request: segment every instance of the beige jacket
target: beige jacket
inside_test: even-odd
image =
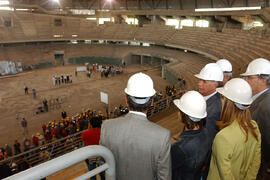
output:
[[[253,137],[251,133],[248,134],[248,139],[245,143],[246,137],[244,131],[240,127],[236,119],[232,124],[225,128],[220,131],[216,136],[213,143],[212,148],[212,153],[210,167],[208,175],[207,180],[255,180],[260,166],[261,156],[261,136],[256,122],[252,120],[252,124],[257,128],[255,130],[258,135],[258,141]]]

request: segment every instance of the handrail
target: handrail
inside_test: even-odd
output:
[[[105,174],[106,180],[115,180],[115,162],[114,157],[111,151],[107,148],[103,146],[99,145],[95,145],[91,146],[87,146],[76,150],[59,157],[36,166],[14,175],[4,179],[7,180],[32,180],[41,179],[54,173],[61,170],[71,166],[88,158],[92,157],[101,156],[105,161],[105,163],[92,171],[86,173],[75,179],[79,180],[89,178],[105,170]]]

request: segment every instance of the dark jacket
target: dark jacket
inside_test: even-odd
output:
[[[208,131],[210,142],[209,149],[210,147],[210,152],[208,158],[207,156],[207,161],[205,170],[203,173],[203,179],[206,179],[208,174],[210,164],[211,156],[211,152],[212,144],[217,133],[218,133],[218,129],[217,122],[220,121],[221,110],[222,110],[221,98],[219,93],[217,93],[211,97],[206,101],[207,107],[207,111],[206,124],[205,126]]]
[[[206,125],[206,129],[207,129],[212,141],[214,140],[214,138],[218,131],[218,128],[216,124],[218,120],[219,121],[220,121],[220,117],[222,108],[221,102],[221,98],[219,93],[217,93],[211,97],[206,101],[207,105],[207,110]],[[212,142],[211,143],[212,145]]]
[[[7,177],[12,175],[12,173],[10,167],[5,163],[1,164],[0,165],[0,179],[3,179]]]
[[[270,149],[270,89],[268,89],[268,90],[259,96],[251,105],[251,107],[252,119],[256,121],[259,127],[261,133],[262,143],[261,141],[262,147],[262,165],[270,162],[270,153],[269,155]]]
[[[200,180],[202,173],[202,166],[205,165],[208,156],[210,152],[210,140],[208,132],[206,128],[203,128],[199,130],[183,131],[180,136],[181,139],[172,145],[171,149],[172,163],[172,180]]]

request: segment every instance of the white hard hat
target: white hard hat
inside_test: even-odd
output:
[[[232,70],[232,66],[230,62],[226,59],[221,59],[216,62],[219,66],[223,72],[231,72]]]
[[[245,73],[241,74],[241,76],[248,76],[255,75],[266,74],[264,75],[270,74],[270,63],[267,59],[261,58],[257,58],[259,59],[256,59],[250,62]]]
[[[177,99],[173,101],[174,103],[181,111],[189,116],[191,120],[196,122],[200,121],[200,119],[204,118],[207,116],[206,107],[206,102],[202,95],[196,91],[188,91],[179,99]]]
[[[139,72],[141,73],[137,73],[131,76],[128,81],[127,86],[125,89],[125,93],[131,96],[136,97],[142,98],[149,97],[153,96],[156,92],[153,87],[153,82],[151,78],[147,75],[143,73]]]
[[[210,63],[206,65],[200,72],[200,74],[196,74],[195,77],[196,77],[203,80],[208,80],[219,81],[223,81],[223,73],[220,67],[215,63]]]
[[[252,102],[252,90],[249,84],[244,80],[240,78],[233,78],[226,83],[224,87],[215,89],[218,91],[216,92],[218,92],[227,98],[236,103],[238,103],[244,105],[250,105]]]

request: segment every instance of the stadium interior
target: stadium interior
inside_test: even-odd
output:
[[[165,93],[165,87],[168,86],[176,89],[174,93],[157,100],[152,108],[148,112],[150,120],[170,130],[173,136],[177,135],[183,127],[177,120],[177,111],[171,100],[178,97],[186,90],[196,89],[197,80],[195,76],[206,64],[224,58],[230,60],[233,67],[233,76],[237,77],[245,71],[249,62],[257,58],[263,58],[270,59],[270,0],[264,0],[0,0],[0,137],[0,148],[8,144],[12,147],[16,139],[23,145],[24,138],[32,139],[32,135],[42,132],[42,125],[50,125],[52,121],[60,123],[61,111],[66,111],[70,119],[79,116],[89,110],[98,112],[106,116],[106,107],[110,118],[115,107],[125,105],[124,94],[124,89],[129,76],[141,70],[152,77],[156,91]],[[2,162],[13,163],[26,155],[31,166],[35,166],[76,149],[82,147],[80,136],[82,132],[76,132],[72,137],[72,143],[67,145],[67,140],[71,137],[64,137],[32,149],[21,154],[3,159]],[[118,67],[123,71],[113,77],[106,78],[101,76],[99,72],[92,73],[91,78],[86,76],[85,72],[77,72],[76,68],[95,64]],[[50,175],[46,179],[72,179],[88,171],[84,163],[79,163],[73,166]],[[52,77],[64,75],[72,75],[72,82],[58,86],[53,85]],[[45,113],[37,113],[37,109],[41,106],[44,98],[48,99],[49,111]],[[100,102],[100,91],[109,94],[109,105]],[[28,121],[28,131],[26,136],[20,122],[23,117]],[[34,155],[37,150],[50,154],[43,157]],[[24,84],[30,89],[27,97],[24,92]],[[37,90],[37,98],[32,97],[32,88]]]

